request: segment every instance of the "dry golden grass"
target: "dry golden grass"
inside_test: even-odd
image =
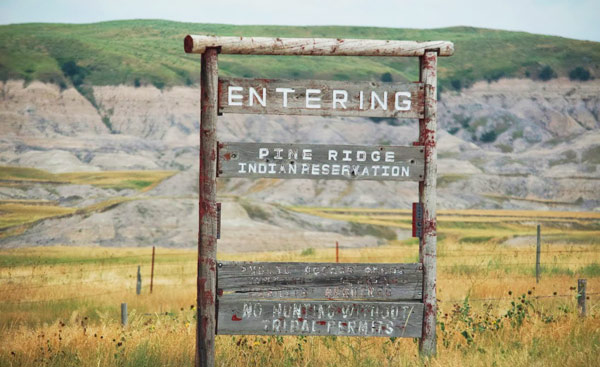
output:
[[[594,366],[600,364],[600,256],[596,216],[590,214],[569,213],[573,221],[584,221],[568,228],[551,221],[543,226],[542,275],[540,283],[536,284],[534,274],[535,255],[534,242],[511,246],[503,243],[513,229],[521,235],[535,234],[535,222],[527,223],[536,213],[479,213],[473,215],[488,216],[484,227],[456,221],[440,222],[438,253],[438,356],[430,360],[419,358],[416,340],[384,338],[217,336],[217,366],[399,366]],[[0,254],[0,366],[189,366],[193,364],[195,328],[195,291],[196,253],[194,249],[158,249],[153,294],[149,294],[151,248],[110,248],[51,247],[4,250]],[[413,240],[392,241],[386,245],[372,248],[341,248],[340,262],[418,262],[418,242]],[[307,252],[218,253],[219,260],[335,262],[335,248],[329,247]],[[578,318],[575,288],[578,278],[588,278],[588,318]],[[120,326],[120,302],[126,302],[130,311],[128,327]],[[140,296],[135,295],[137,264],[142,268],[143,290]],[[372,220],[364,212],[356,211],[356,220]],[[510,217],[508,221],[492,221],[498,217]],[[564,214],[547,216],[564,220]],[[513,217],[527,217],[523,223]],[[459,217],[464,213],[455,210],[454,216]]]
[[[66,184],[93,185],[106,188],[123,189],[131,189],[143,191],[148,191],[165,179],[176,173],[175,171],[115,171],[93,172],[74,172],[55,174],[38,169],[21,167],[0,166],[0,185],[6,185],[11,186],[40,183],[53,184]]]
[[[0,202],[0,230],[14,226],[34,223],[42,219],[53,217],[60,217],[65,215],[69,215],[75,212],[76,208],[63,207],[56,205],[34,205],[18,203],[4,203]]]

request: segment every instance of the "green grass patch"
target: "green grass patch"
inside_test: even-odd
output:
[[[472,236],[468,237],[463,237],[459,239],[459,243],[462,244],[472,244],[485,243],[490,241],[495,238],[493,237],[495,236]]]
[[[301,256],[311,256],[316,254],[314,253],[316,253],[314,248],[308,248],[301,251]]]
[[[600,275],[600,264],[596,263],[592,263],[585,266],[580,269],[579,269],[578,273],[583,276],[592,277],[599,277]]]
[[[576,65],[595,74],[600,57],[600,43],[535,34],[468,27],[454,27],[435,29],[411,29],[344,26],[238,26],[219,24],[186,23],[161,20],[126,20],[84,24],[20,24],[0,26],[0,79],[40,80],[64,86],[73,85],[82,90],[92,85],[111,85],[126,84],[134,86],[153,85],[160,89],[175,85],[189,85],[199,82],[197,55],[184,54],[181,41],[188,32],[224,36],[303,37],[319,37],[406,40],[449,40],[454,42],[457,51],[453,57],[444,59],[439,70],[440,85],[449,90],[467,87],[477,80],[493,81],[503,77],[525,77],[538,78],[545,67],[550,67],[557,76],[567,77]],[[219,69],[223,76],[380,81],[384,74],[395,81],[418,80],[418,63],[414,58],[253,56],[222,55],[219,59]]]
[[[397,239],[397,234],[392,228],[385,226],[370,224],[354,222],[350,222],[350,232],[355,235],[364,236],[371,236],[384,239],[389,241]]]

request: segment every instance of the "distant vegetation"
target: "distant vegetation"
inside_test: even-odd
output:
[[[93,102],[90,86],[126,84],[136,86],[153,85],[159,89],[176,85],[191,85],[199,81],[199,55],[185,55],[183,48],[183,38],[188,33],[232,36],[325,37],[428,40],[449,40],[455,43],[456,55],[440,62],[440,83],[443,88],[459,90],[479,80],[494,81],[504,77],[528,77],[533,79],[548,80],[554,77],[569,77],[574,80],[589,80],[600,73],[600,43],[524,33],[465,27],[456,27],[428,30],[333,26],[304,27],[264,26],[242,26],[184,23],[159,20],[130,20],[77,25],[71,24],[25,24],[0,26],[0,79],[38,80],[55,83],[63,88],[72,85]],[[347,80],[415,81],[418,77],[418,61],[412,58],[301,57],[279,56],[241,56],[221,55],[219,64],[220,74],[230,76],[284,78],[315,78]]]

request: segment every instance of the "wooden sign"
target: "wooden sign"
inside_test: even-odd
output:
[[[379,117],[392,118],[423,118],[424,110],[424,88],[422,83],[402,83],[352,82],[309,80],[244,79],[238,78],[219,78],[218,109],[219,113],[300,115],[339,116]]]
[[[355,180],[367,180],[422,181],[424,173],[424,148],[419,146],[367,146],[345,145],[284,144],[266,143],[218,143],[218,156],[217,171],[219,177],[276,178],[288,178]]]
[[[218,311],[217,334],[293,335],[327,335],[350,336],[407,337],[421,337],[423,313],[423,303],[417,302],[359,302],[337,301],[267,301],[239,300],[218,300]]]
[[[238,299],[292,299],[335,300],[417,300],[422,298],[422,284],[423,274],[421,264],[415,264],[311,263],[285,262],[219,262],[217,267],[218,287],[217,294],[225,298]]]

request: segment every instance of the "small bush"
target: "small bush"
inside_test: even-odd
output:
[[[555,71],[549,66],[544,66],[541,70],[538,76],[540,80],[544,81],[548,81],[549,80],[557,77],[557,75]]]
[[[66,77],[71,80],[72,84],[76,87],[83,84],[85,77],[90,73],[87,69],[78,65],[75,61],[71,60],[61,63],[61,69]]]
[[[485,132],[481,135],[480,140],[482,142],[487,143],[491,143],[495,141],[497,137],[497,133],[495,131],[491,130],[486,132]]]
[[[393,82],[393,78],[391,74],[392,73],[386,72],[382,74],[380,78],[382,82]]]
[[[457,90],[455,91],[459,91],[461,90],[463,86],[461,80],[457,79],[452,79],[450,83],[453,89]]]
[[[592,79],[591,78],[590,72],[584,68],[579,66],[575,68],[570,71],[569,76],[570,80],[574,80],[585,81]]]

